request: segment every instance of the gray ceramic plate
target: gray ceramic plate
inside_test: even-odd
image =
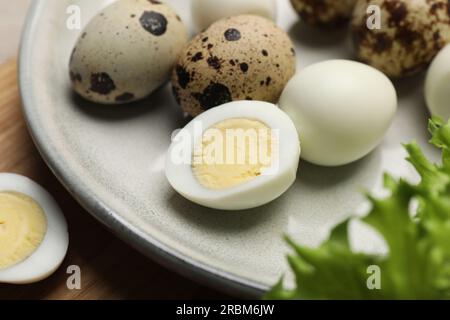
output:
[[[363,211],[364,203],[359,192],[361,188],[379,190],[383,170],[415,179],[412,168],[403,160],[405,155],[400,143],[415,139],[428,149],[426,127],[427,115],[422,96],[422,76],[397,84],[401,101],[398,114],[392,127],[382,145],[368,157],[354,164],[338,168],[321,168],[302,162],[298,177],[298,182],[281,198],[267,206],[246,212],[227,213],[214,211],[194,205],[177,195],[169,186],[163,172],[164,155],[169,144],[172,131],[183,124],[184,120],[170,93],[169,85],[163,88],[141,103],[117,107],[108,107],[91,104],[74,96],[70,88],[67,66],[71,50],[80,31],[66,29],[67,6],[74,4],[80,6],[83,25],[100,9],[112,1],[72,0],[36,0],[28,17],[20,55],[20,83],[25,115],[32,135],[43,156],[56,175],[79,202],[99,220],[143,253],[185,275],[238,295],[256,296],[274,284],[287,267],[284,257],[288,249],[280,237],[286,232],[305,245],[316,245],[327,236],[329,228],[353,212]],[[299,68],[321,60],[333,58],[351,58],[351,47],[345,31],[320,32],[300,24],[289,4],[289,0],[279,0],[278,24],[289,32],[297,47]],[[366,228],[355,225],[352,238],[356,249],[381,251],[384,245]],[[170,0],[186,22],[190,21],[189,3],[185,0]],[[288,275],[287,284],[293,283]]]

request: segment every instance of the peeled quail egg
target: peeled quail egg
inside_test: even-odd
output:
[[[175,97],[186,113],[195,116],[206,110],[225,103],[237,100],[256,100],[276,103],[286,83],[295,74],[295,54],[292,43],[288,35],[268,19],[252,15],[242,15],[223,19],[213,24],[204,32],[196,36],[187,46],[181,54],[172,76],[172,84]]]
[[[342,25],[350,19],[354,7],[357,0],[290,0],[293,6],[303,20],[308,23],[314,25],[331,26]]]
[[[436,57],[430,67],[426,78],[425,91],[426,101],[429,109],[432,115],[436,115],[442,117],[446,120],[450,118],[450,45],[447,45]]]
[[[25,177],[14,174],[0,173],[0,283],[25,284],[39,281],[49,276],[60,266],[67,252],[69,240],[66,221],[60,209],[54,199],[39,185]]]
[[[412,75],[424,70],[440,49],[450,42],[450,5],[448,0],[359,0],[355,8],[352,21],[352,33],[358,57],[361,61],[369,64],[382,71],[389,76],[397,78]],[[369,15],[367,10],[370,5],[380,9],[379,16],[382,25],[368,28]]]
[[[209,0],[191,0],[191,9],[193,17],[193,21],[199,30],[203,30],[208,27],[214,22],[227,17],[245,14],[252,14],[275,20],[277,11],[276,0],[229,0],[225,1]]]
[[[287,85],[280,99],[280,107],[291,116],[299,132],[302,145],[302,158],[314,164],[328,166],[337,166],[347,164],[362,158],[374,149],[381,141],[391,124],[397,109],[397,97],[395,89],[391,81],[381,72],[371,67],[361,63],[344,60],[331,60],[312,65],[299,72]]]
[[[192,121],[175,136],[166,157],[166,175],[169,182],[178,193],[197,204],[212,208],[226,210],[237,210],[248,209],[263,205],[277,198],[285,192],[295,181],[300,155],[300,147],[298,134],[290,118],[273,104],[256,101],[237,101],[222,105],[203,113]]]
[[[119,0],[106,8],[92,19],[80,36],[70,58],[70,76],[74,90],[86,99],[103,104],[119,104],[133,101],[146,97],[170,78],[170,74],[178,55],[188,40],[188,32],[180,18],[172,8],[158,1],[138,0]]]

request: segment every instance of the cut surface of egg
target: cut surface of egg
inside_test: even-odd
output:
[[[443,117],[446,120],[450,119],[450,45],[448,45],[443,49],[441,50],[432,63],[427,74],[425,88],[425,93],[427,105],[432,115]]]
[[[53,273],[61,264],[66,254],[69,240],[66,221],[54,199],[39,185],[27,178],[16,174],[0,173],[0,283],[23,284],[40,281]]]
[[[229,0],[225,1],[209,0],[191,0],[191,8],[194,24],[198,30],[203,30],[210,26],[213,23],[223,18],[245,14],[251,14],[261,16],[275,21],[277,12],[277,0]]]
[[[257,207],[273,201],[285,192],[295,182],[300,156],[300,145],[298,134],[292,121],[286,114],[273,104],[256,101],[236,101],[216,107],[205,112],[193,120],[175,136],[166,156],[166,176],[173,188],[184,197],[195,203],[211,208],[225,210],[242,210]]]

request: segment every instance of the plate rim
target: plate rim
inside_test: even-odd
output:
[[[263,284],[231,273],[226,271],[217,269],[175,250],[129,223],[105,203],[85,190],[75,177],[47,144],[44,135],[40,132],[35,111],[36,102],[28,89],[32,87],[31,74],[33,38],[39,19],[41,11],[49,4],[51,0],[33,1],[28,10],[23,29],[20,44],[18,68],[19,91],[22,102],[21,107],[28,131],[37,149],[51,171],[65,188],[85,210],[89,212],[94,218],[113,232],[118,237],[140,252],[154,261],[196,282],[209,286],[226,293],[251,298],[261,297],[269,288]]]

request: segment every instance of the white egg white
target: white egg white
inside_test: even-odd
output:
[[[26,284],[36,282],[44,279],[54,273],[61,264],[67,252],[69,239],[66,220],[59,207],[51,195],[39,185],[26,177],[15,174],[0,173],[0,192],[17,192],[29,196],[40,205],[45,214],[47,222],[47,229],[43,240],[39,247],[28,257],[24,260],[16,264],[5,269],[0,269],[0,283],[21,284]]]
[[[301,70],[289,81],[282,94],[279,102],[280,108],[290,116],[298,129],[302,146],[302,158],[311,163],[324,166],[339,166],[348,164],[361,159],[377,147],[390,127],[397,110],[397,95],[394,85],[386,75],[372,67],[361,63],[347,60],[330,60],[311,65]]]
[[[193,17],[194,24],[198,30],[203,30],[210,26],[213,23],[223,18],[244,14],[252,14],[261,16],[275,21],[277,12],[277,0],[229,0],[225,1],[209,0],[191,0],[191,10]]]
[[[166,177],[174,189],[184,197],[197,204],[216,209],[225,210],[241,210],[253,208],[266,204],[274,200],[286,192],[295,181],[300,157],[300,144],[297,131],[291,119],[275,105],[266,102],[250,101],[235,101],[211,109],[203,113],[193,120],[179,133],[175,136],[166,156]],[[192,159],[195,142],[201,141],[204,131],[222,121],[234,118],[244,118],[259,121],[263,123],[273,130],[279,130],[279,145],[278,149],[279,155],[278,167],[273,174],[262,175],[235,187],[219,190],[206,188],[199,183],[192,170],[191,163],[177,163],[172,155],[176,153],[182,136],[191,135],[191,147],[186,158]],[[196,122],[201,124],[203,132],[195,132]]]
[[[432,115],[440,116],[447,120],[450,118],[450,45],[446,45],[440,52],[433,61],[428,71],[425,86],[425,94],[427,105]]]

